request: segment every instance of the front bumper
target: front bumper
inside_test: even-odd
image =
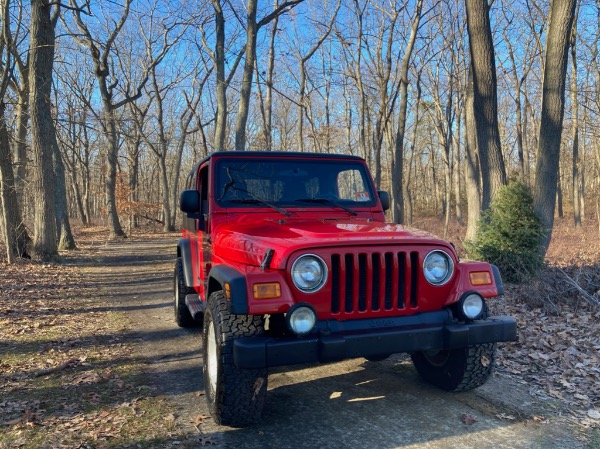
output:
[[[343,321],[331,320],[320,322],[314,334],[302,338],[296,337],[275,338],[267,337],[247,337],[236,339],[233,345],[234,362],[238,368],[252,369],[296,364],[335,361],[352,358],[441,349],[455,349],[477,344],[510,341],[516,340],[516,322],[513,317],[503,316],[495,316],[468,323],[460,323],[455,321],[449,311],[439,311],[418,314],[413,316]]]

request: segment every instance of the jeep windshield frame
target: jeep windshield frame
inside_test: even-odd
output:
[[[378,198],[370,175],[366,166],[362,160],[357,158],[341,158],[327,159],[323,158],[269,157],[254,158],[250,157],[223,157],[215,161],[214,172],[214,197],[218,206],[226,208],[255,208],[261,204],[282,213],[290,209],[322,208],[342,210],[356,216],[355,208],[371,208],[377,205]]]

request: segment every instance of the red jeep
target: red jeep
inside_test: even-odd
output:
[[[422,232],[384,221],[384,213],[390,203],[388,193],[376,190],[364,159],[345,155],[247,151],[243,152],[216,152],[193,167],[179,202],[184,215],[182,237],[178,243],[174,282],[176,323],[185,328],[203,319],[204,381],[210,413],[218,424],[240,426],[260,418],[267,390],[267,368],[276,366],[333,361],[358,357],[379,361],[395,353],[408,352],[422,378],[447,391],[469,390],[485,383],[492,370],[497,342],[516,339],[516,323],[512,317],[489,316],[485,300],[504,294],[499,270],[489,263],[460,261],[452,245]]]

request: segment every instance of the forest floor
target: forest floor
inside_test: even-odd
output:
[[[107,244],[106,228],[78,228],[76,235],[79,250],[62,253],[60,263],[36,263],[25,260],[11,266],[0,261],[0,448],[214,447],[288,447],[279,432],[287,425],[279,415],[295,415],[282,404],[289,404],[289,390],[297,394],[298,380],[288,383],[287,375],[275,373],[270,379],[274,408],[266,418],[276,424],[259,427],[250,433],[224,434],[207,415],[202,393],[197,331],[182,331],[172,323],[170,286],[174,243],[179,235],[139,231],[118,244]],[[522,286],[509,285],[505,297],[492,303],[493,313],[516,316],[518,323],[518,341],[502,345],[490,391],[456,396],[458,402],[437,408],[452,410],[480,403],[475,409],[467,408],[443,436],[403,436],[403,443],[393,443],[393,437],[378,447],[471,447],[468,437],[491,435],[500,427],[504,435],[515,425],[512,443],[493,443],[494,447],[549,447],[544,437],[560,429],[565,440],[553,447],[600,449],[600,274],[600,241],[597,223],[591,222],[575,230],[568,221],[558,220],[541,278]],[[431,401],[444,401],[445,394],[426,389],[400,357],[372,368],[383,378],[399,370],[406,373],[418,397],[431,394]],[[365,362],[339,364],[339,380],[359,379]],[[442,237],[442,226],[436,219],[424,219],[413,224]],[[492,389],[507,389],[506,384],[523,393],[510,404]],[[303,395],[325,384],[317,367],[299,379],[322,379],[307,390],[299,390]],[[308,420],[320,402],[299,405],[297,417]],[[460,249],[460,237],[465,231],[456,225],[447,236]],[[353,443],[339,441],[319,442],[320,447],[353,447]],[[533,443],[522,443],[515,438],[533,431]],[[491,412],[480,404],[484,395]],[[257,440],[256,446],[238,443]],[[311,408],[309,416],[301,408]],[[345,407],[339,413],[351,413]]]

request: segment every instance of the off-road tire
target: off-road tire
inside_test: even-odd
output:
[[[194,319],[189,310],[185,302],[185,298],[187,294],[192,294],[196,293],[194,289],[186,286],[185,281],[182,258],[179,256],[176,260],[174,272],[174,316],[177,325],[184,328],[192,327],[198,324]]]
[[[210,414],[218,424],[236,427],[241,427],[259,420],[265,403],[268,377],[266,369],[241,369],[235,366],[233,358],[233,343],[236,338],[264,335],[264,325],[262,316],[240,315],[231,314],[229,305],[222,291],[217,291],[210,295],[205,313],[202,337],[204,354],[203,359],[205,393]]]
[[[421,377],[428,382],[446,391],[467,391],[478,387],[484,384],[491,374],[495,359],[496,343],[486,343],[458,349],[440,351],[436,353],[428,352],[418,352],[411,355],[414,365]]]

